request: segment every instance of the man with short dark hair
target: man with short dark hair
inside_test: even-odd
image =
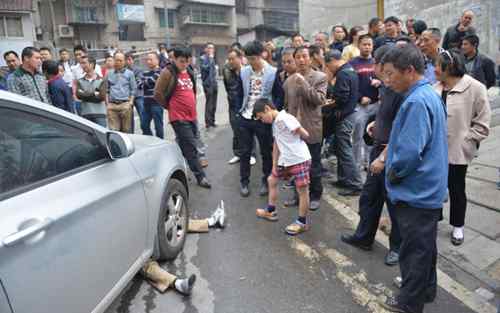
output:
[[[437,225],[440,218],[447,191],[448,163],[447,125],[444,105],[440,97],[424,77],[425,64],[423,55],[414,45],[409,44],[401,47],[394,47],[383,58],[384,71],[388,83],[394,91],[405,95],[405,99],[400,108],[394,121],[388,145],[386,164],[386,186],[389,199],[396,208],[395,212],[402,239],[399,262],[402,279],[402,285],[398,297],[388,297],[382,306],[393,312],[422,313],[426,302],[433,301],[437,288],[436,262],[437,258]]]
[[[15,93],[49,104],[51,104],[50,98],[48,92],[48,86],[44,75],[39,72],[39,69],[41,65],[41,57],[38,49],[34,47],[27,47],[22,50],[21,58],[22,56],[22,65],[20,66],[8,77],[7,82],[8,90]]]
[[[368,169],[368,166],[370,150],[363,140],[364,129],[369,116],[375,114],[379,106],[378,103],[379,98],[378,89],[382,82],[376,77],[375,70],[375,61],[372,56],[373,48],[373,40],[370,35],[366,34],[359,37],[359,42],[360,56],[351,60],[350,64],[358,74],[359,88],[359,100],[356,111],[354,115],[353,148],[355,162],[358,167]]]
[[[48,85],[48,91],[52,104],[53,105],[59,108],[67,111],[72,112],[73,103],[71,91],[67,86],[61,76],[59,72],[59,64],[55,61],[51,60],[47,60],[42,63],[42,70],[45,75],[47,79]]]
[[[377,38],[374,42],[374,47],[373,51],[375,51],[380,47],[384,45],[394,45],[401,34],[399,32],[400,19],[394,16],[388,16],[384,21],[384,35]]]
[[[488,89],[495,85],[496,80],[495,75],[495,62],[485,55],[478,52],[480,41],[478,35],[466,35],[463,39],[461,48],[466,60],[465,66],[468,74],[485,85],[487,89]]]
[[[421,34],[419,39],[416,43],[424,55],[425,57],[425,66],[424,77],[432,84],[436,83],[437,81],[435,74],[435,63],[441,49],[439,46],[441,39],[441,31],[437,28],[429,28]]]
[[[208,43],[205,48],[205,52],[200,58],[200,66],[202,82],[206,100],[205,107],[205,126],[207,130],[211,127],[216,127],[215,116],[217,105],[218,89],[217,72],[215,56],[215,47],[213,43]]]
[[[383,34],[384,28],[383,20],[377,17],[373,17],[375,18],[370,19],[368,26],[369,27],[368,34],[373,38],[371,39],[375,40],[380,36]]]
[[[63,80],[65,81],[67,85],[70,89],[72,88],[73,80],[73,74],[71,69],[72,63],[69,52],[67,49],[63,48],[59,50],[59,63],[63,66],[64,70]]]
[[[476,29],[472,25],[474,14],[473,10],[465,10],[457,24],[448,28],[443,40],[442,48],[445,50],[456,48],[460,49],[461,47],[463,38],[468,35],[476,35]]]
[[[134,73],[128,69],[127,70],[125,55],[123,52],[116,52],[114,55],[114,70],[108,73],[105,81],[107,88],[106,99],[107,113],[109,128],[113,130],[129,133],[133,133],[132,124],[132,115],[133,105],[137,87]]]
[[[10,75],[15,71],[20,64],[19,58],[18,54],[14,51],[10,51],[4,52],[3,57],[7,66],[7,71],[1,75],[0,76],[0,90],[7,90],[7,80]]]
[[[143,71],[140,67],[135,65],[134,52],[130,51],[125,54],[127,66],[127,68],[133,72],[135,77],[137,86],[136,93],[134,99],[134,106],[138,114],[141,127],[142,128],[143,115],[144,107],[144,101],[142,85],[140,83],[143,75]],[[136,131],[135,130],[135,123],[134,112],[132,109],[132,132]]]
[[[349,196],[359,195],[362,185],[361,177],[359,169],[355,164],[352,147],[352,136],[354,121],[354,112],[359,99],[359,80],[356,72],[351,65],[341,58],[341,52],[337,50],[332,50],[325,56],[325,62],[331,73],[335,76],[336,80],[332,95],[334,102],[334,107],[332,111],[332,117],[334,121],[334,150],[338,161],[337,170],[337,174],[338,180],[332,184],[336,186],[345,189],[338,194]]]
[[[155,132],[156,136],[163,139],[164,137],[164,128],[163,117],[164,113],[163,106],[154,99],[154,89],[157,81],[161,73],[161,70],[159,66],[159,57],[157,53],[149,53],[146,59],[146,63],[148,67],[149,71],[144,71],[141,77],[140,83],[139,83],[143,90],[144,98],[144,109],[141,124],[142,131],[144,135],[152,135],[151,126],[151,121],[154,120]]]
[[[172,63],[165,68],[161,73],[156,83],[154,91],[154,97],[157,102],[165,107],[168,111],[169,120],[176,135],[176,139],[186,160],[200,187],[209,189],[211,186],[201,165],[197,145],[197,123],[196,100],[196,77],[190,66],[191,52],[189,48],[181,47],[177,47],[173,49],[174,57]]]
[[[296,33],[291,36],[291,44],[292,48],[296,48],[300,47],[304,45],[304,38],[301,34],[297,33]]]
[[[42,47],[38,50],[40,50],[40,54],[42,61],[42,62],[50,60],[52,60],[52,53],[50,48],[46,47]]]
[[[313,70],[323,72],[325,71],[324,58],[324,51],[320,46],[316,45],[311,45],[309,48],[310,55],[311,59],[311,65]]]
[[[266,125],[259,121],[253,119],[253,108],[257,100],[261,98],[272,99],[272,91],[273,85],[276,75],[276,69],[262,59],[262,55],[264,48],[261,42],[257,41],[253,41],[246,44],[244,49],[249,65],[242,69],[240,75],[243,86],[243,103],[238,115],[240,128],[242,153],[240,163],[240,194],[244,197],[248,197],[250,193],[249,185],[251,169],[250,166],[250,160],[253,148],[254,137],[257,137],[262,159],[262,169],[263,175],[261,180],[260,195],[264,196],[268,194],[267,178],[271,174],[272,166],[272,131],[270,125]]]
[[[76,89],[76,96],[81,102],[81,116],[104,127],[107,127],[106,107],[105,103],[106,91],[106,85],[104,79],[95,73],[96,60],[93,57],[83,56],[80,59],[80,65],[85,73],[84,77],[77,80]]]

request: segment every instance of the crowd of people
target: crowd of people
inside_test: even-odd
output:
[[[391,221],[390,250],[384,259],[387,265],[400,265],[402,279],[399,295],[381,304],[392,312],[422,313],[425,303],[434,301],[436,294],[437,224],[442,218],[443,203],[449,198],[450,207],[451,243],[460,246],[464,241],[464,228],[467,202],[465,188],[467,168],[489,131],[491,111],[486,90],[496,84],[495,63],[479,51],[479,38],[473,26],[474,13],[468,9],[443,35],[439,28],[428,27],[424,21],[409,18],[405,24],[396,16],[370,19],[367,29],[356,25],[349,30],[343,25],[332,26],[331,33],[319,32],[310,43],[301,34],[293,34],[285,47],[278,47],[272,42],[251,41],[243,46],[238,43],[233,44],[221,71],[227,95],[230,124],[233,132],[231,164],[240,164],[240,195],[247,198],[252,192],[250,188],[251,166],[255,164],[256,142],[261,158],[261,175],[259,195],[268,197],[267,205],[256,210],[257,217],[270,221],[278,220],[278,182],[283,179],[294,191],[294,197],[284,202],[284,206],[298,206],[297,218],[285,230],[290,235],[297,235],[311,228],[310,212],[320,209],[325,169],[322,162],[323,157],[336,158],[337,180],[328,182],[341,189],[340,196],[359,196],[360,221],[353,234],[342,235],[342,242],[366,250],[371,250],[384,204],[388,210]],[[204,170],[196,105],[197,78],[194,69],[191,49],[185,46],[146,54],[147,71],[135,66],[134,53],[115,50],[100,67],[82,46],[75,46],[73,61],[66,49],[59,50],[59,61],[54,60],[50,49],[29,47],[22,51],[20,59],[15,51],[4,52],[4,58],[9,69],[0,87],[76,114],[112,130],[134,132],[134,106],[139,116],[143,135],[153,135],[150,122],[154,121],[156,137],[164,138],[164,108],[189,167],[201,187],[212,188]],[[215,119],[218,91],[218,70],[213,43],[208,43],[198,63],[206,101],[205,129],[217,127]]]

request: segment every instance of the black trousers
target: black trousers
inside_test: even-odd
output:
[[[399,262],[402,279],[402,287],[397,298],[398,302],[406,306],[411,313],[422,313],[424,307],[425,299],[430,298],[434,298],[437,290],[437,273],[436,269],[437,255],[437,246],[436,242],[438,221],[441,215],[441,209],[430,209],[414,208],[404,204],[396,204],[396,217],[401,234],[402,240],[400,251]]]
[[[240,146],[242,153],[240,159],[240,181],[242,185],[248,185],[251,172],[250,158],[252,154],[254,139],[256,136],[258,141],[262,160],[262,173],[263,171],[262,183],[267,185],[267,177],[271,174],[272,166],[272,157],[273,141],[271,125],[268,125],[256,120],[251,120],[240,117],[238,119],[239,123],[240,139],[241,146]]]
[[[466,209],[467,205],[467,200],[465,186],[466,181],[467,165],[459,165],[449,164],[448,187],[449,191],[450,203],[450,224],[455,227],[463,227],[465,222]]]
[[[360,220],[357,226],[354,236],[361,241],[371,245],[374,242],[384,204],[384,202],[387,206],[392,225],[389,238],[390,246],[390,251],[399,252],[401,241],[401,236],[397,221],[395,217],[394,207],[387,198],[387,192],[385,186],[385,170],[378,174],[368,174],[359,199],[359,210]],[[383,150],[384,146],[374,146],[370,154],[370,164],[374,161]]]
[[[234,156],[241,157],[242,153],[242,149],[240,148],[241,144],[241,137],[239,123],[239,118],[240,120],[239,114],[236,110],[229,109],[229,117],[230,125],[232,129],[233,133],[232,146]],[[255,148],[256,144],[255,140],[253,140],[252,149],[252,156],[255,156]]]
[[[318,143],[314,144],[308,144],[309,151],[311,155],[310,181],[310,187],[309,185],[310,195],[310,200],[320,200],[322,195],[323,189],[322,182],[321,177],[322,179],[321,171],[322,173],[321,157],[322,143]]]
[[[175,133],[177,142],[179,145],[183,155],[187,162],[190,169],[193,173],[197,180],[200,181],[205,175],[204,171],[200,163],[197,146],[198,140],[196,136],[197,130],[197,126],[195,121],[175,121],[171,123]]]
[[[215,114],[217,106],[218,87],[216,86],[212,86],[207,88],[204,87],[205,97],[206,97],[205,116],[205,123],[206,127],[214,126],[215,124]]]

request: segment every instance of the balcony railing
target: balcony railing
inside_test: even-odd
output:
[[[92,24],[103,25],[107,24],[105,16],[105,10],[104,1],[78,0],[67,0],[68,18],[68,24]]]

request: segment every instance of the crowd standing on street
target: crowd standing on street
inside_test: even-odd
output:
[[[443,205],[449,193],[451,234],[450,242],[457,246],[463,244],[467,201],[465,189],[467,169],[480,147],[480,143],[489,135],[491,111],[486,90],[498,84],[494,61],[479,51],[480,40],[474,27],[474,11],[467,10],[444,33],[421,20],[409,18],[404,22],[395,16],[369,19],[368,27],[337,25],[315,34],[312,45],[300,34],[293,34],[282,48],[273,42],[250,41],[244,45],[235,42],[228,51],[226,64],[218,64],[214,44],[208,43],[197,63],[205,96],[205,130],[215,128],[220,73],[226,90],[230,125],[232,130],[232,156],[228,164],[239,164],[240,195],[247,198],[252,192],[250,186],[251,166],[256,163],[257,141],[262,173],[258,194],[267,199],[266,205],[256,210],[257,217],[270,221],[278,220],[278,187],[280,179],[293,189],[293,197],[284,202],[284,206],[298,206],[298,216],[285,230],[290,236],[306,232],[313,226],[313,212],[320,209],[324,181],[340,189],[339,196],[359,196],[359,222],[353,234],[342,234],[342,242],[368,251],[372,249],[384,204],[391,219],[390,248],[384,262],[390,266],[399,265],[401,271],[400,292],[397,297],[390,297],[381,305],[393,312],[422,313],[425,304],[435,300],[437,287],[436,265],[437,255],[436,239],[438,224],[443,215]],[[111,47],[101,67],[83,46],[76,45],[73,50],[73,59],[67,49],[60,49],[56,61],[50,48],[25,47],[19,57],[15,50],[2,53],[8,67],[0,77],[0,88],[71,112],[109,129],[129,133],[134,133],[134,108],[138,115],[143,135],[153,135],[152,122],[155,136],[165,138],[164,112],[190,169],[200,187],[212,188],[205,172],[205,145],[201,141],[197,109],[197,80],[191,48],[159,46],[159,51],[146,53],[146,68],[137,67],[135,50],[126,52]],[[335,176],[324,164],[336,159]]]

